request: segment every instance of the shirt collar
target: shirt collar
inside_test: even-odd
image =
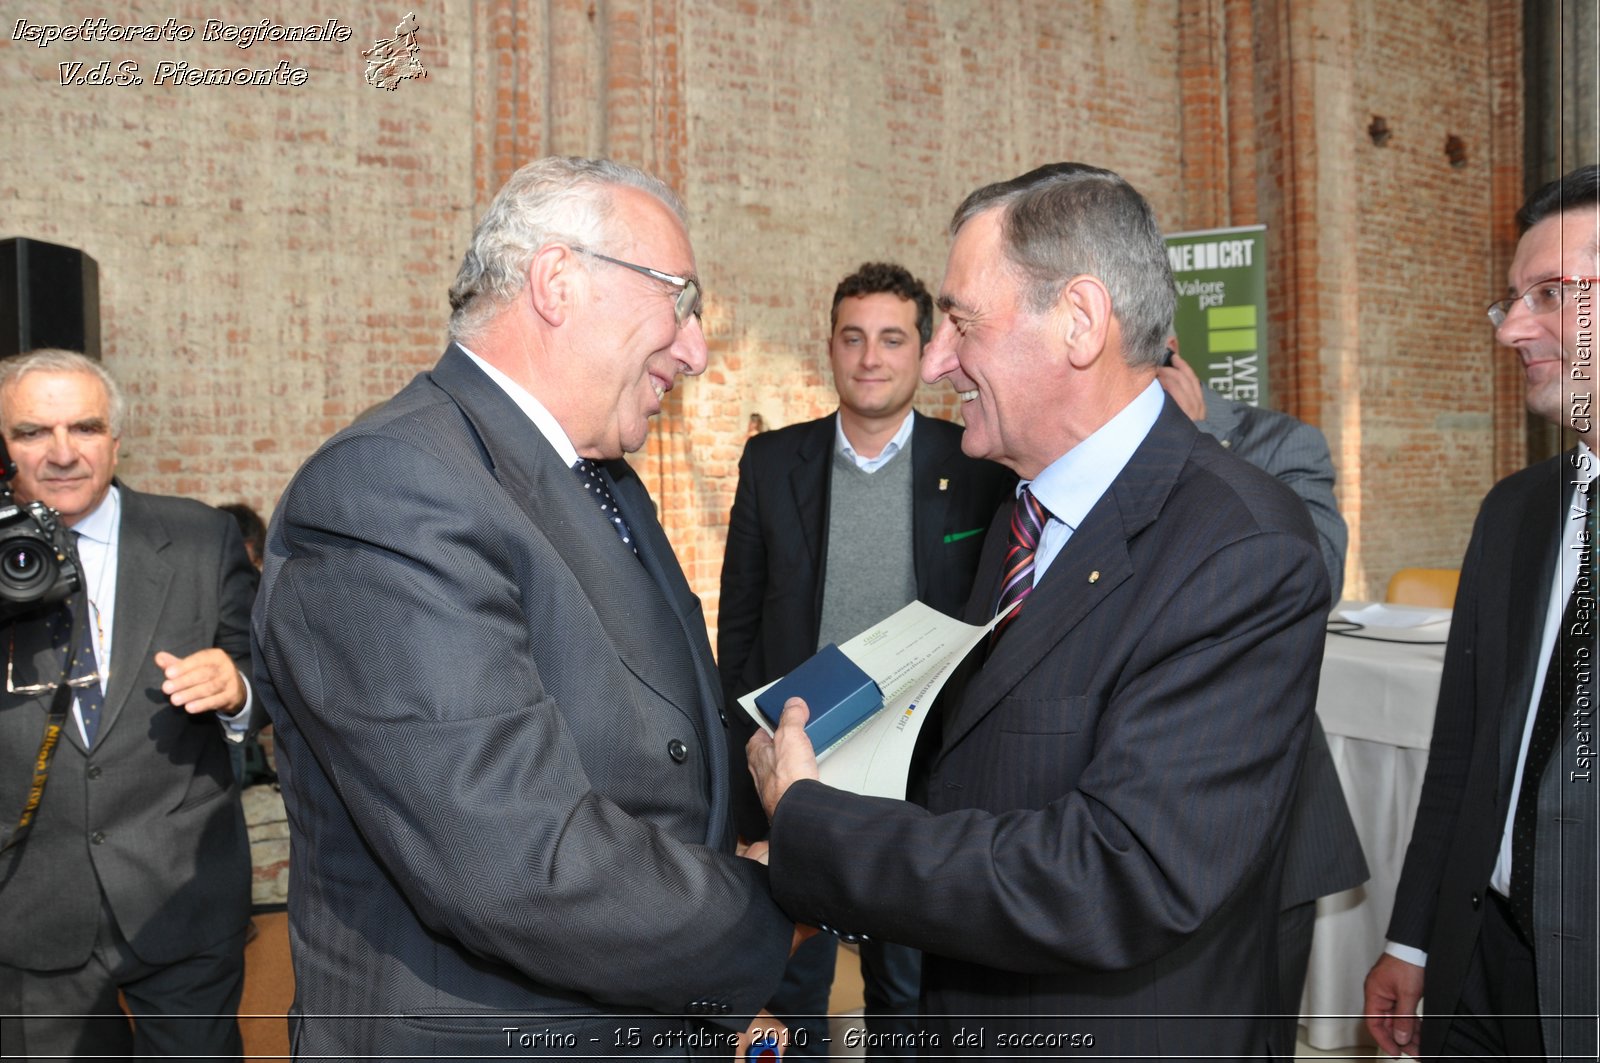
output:
[[[570,469],[578,460],[578,455],[574,446],[557,420],[540,401],[518,383],[471,351],[458,341],[456,345],[520,408],[551,445]]]
[[[96,508],[74,526],[70,530],[82,538],[104,545],[110,545],[117,528],[120,514],[120,488],[113,482],[106,496]]]
[[[1156,422],[1165,401],[1165,394],[1158,381],[1153,382],[1107,423],[1053,462],[1032,481],[1019,482],[1018,491],[1026,485],[1053,517],[1075,530],[1124,468]]]
[[[914,418],[914,411],[908,411],[899,429],[878,455],[868,458],[860,456],[850,443],[844,432],[840,415],[836,413],[836,438],[835,451],[855,464],[864,471],[871,472],[884,465],[904,447],[912,434]]]

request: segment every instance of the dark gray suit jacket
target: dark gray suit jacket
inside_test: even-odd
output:
[[[1196,425],[1236,456],[1264,470],[1291,488],[1305,503],[1317,533],[1322,555],[1328,568],[1334,600],[1342,593],[1348,532],[1334,496],[1335,474],[1328,445],[1320,429],[1279,411],[1230,400],[1205,387],[1206,417]]]
[[[984,1027],[987,1053],[1060,1055],[1071,1034],[1093,1034],[1095,1056],[1292,1053],[1279,1036],[1276,932],[1283,834],[1310,727],[1329,591],[1309,519],[1287,488],[1222,451],[1169,402],[1146,440],[1058,555],[1021,613],[947,705],[942,747],[929,776],[929,808],[845,794],[812,781],[794,785],[779,804],[772,831],[772,878],[781,904],[796,916],[924,949],[924,1009],[947,1052],[960,1028]],[[992,526],[968,611],[969,621],[991,614],[1007,539],[1003,515]],[[999,1038],[1062,1035],[1063,1040],[1002,1045]]]
[[[1486,893],[1510,810],[1509,796],[1534,679],[1562,529],[1574,497],[1571,451],[1514,474],[1496,485],[1483,502],[1464,561],[1450,632],[1425,781],[1389,927],[1389,940],[1427,950],[1423,1054],[1437,1052],[1455,1011],[1487,902]],[[1552,1058],[1595,1059],[1597,1002],[1597,807],[1592,712],[1596,690],[1591,675],[1586,722],[1571,714],[1563,721],[1563,738],[1540,782],[1535,865],[1535,954],[1545,1048]],[[1600,656],[1592,622],[1585,636]]]
[[[215,714],[188,715],[167,700],[153,655],[163,650],[182,656],[207,647],[222,647],[246,674],[250,671],[248,620],[257,580],[231,516],[192,500],[143,494],[119,483],[122,505],[111,668],[100,727],[93,750],[88,752],[70,715],[55,752],[37,821],[30,835],[0,858],[0,962],[32,970],[69,969],[88,961],[99,923],[102,890],[135,952],[150,964],[173,963],[242,931],[249,918],[251,870],[249,846],[226,742]],[[20,813],[49,706],[49,696],[20,698],[0,692],[0,808],[9,819]],[[61,653],[50,648],[42,621],[20,620],[4,636],[33,676],[60,676]]]
[[[635,558],[537,428],[462,351],[452,348],[379,412],[330,440],[298,473],[275,513],[255,627],[259,692],[274,722],[292,842],[290,913],[296,980],[294,1043],[301,1056],[504,1054],[506,1025],[575,1036],[567,1054],[661,1052],[650,1032],[685,1031],[688,1012],[743,1027],[779,983],[793,927],[770,899],[764,867],[733,856],[719,689],[698,601],[684,579],[642,484],[622,460],[604,464],[641,556]],[[616,1043],[616,1029],[644,1025],[642,1043]]]
[[[1216,439],[1235,456],[1262,469],[1291,488],[1305,504],[1314,525],[1335,598],[1341,591],[1348,534],[1333,493],[1334,471],[1328,446],[1320,430],[1283,413],[1226,399],[1208,387],[1204,389],[1207,415],[1196,427]],[[1284,876],[1283,906],[1287,908],[1360,885],[1368,879],[1368,868],[1319,719],[1314,718],[1304,772],[1292,809]]]

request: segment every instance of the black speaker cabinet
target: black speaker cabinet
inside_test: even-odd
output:
[[[78,351],[97,359],[101,356],[98,283],[98,268],[95,260],[77,249],[19,237],[0,240],[0,357],[45,347]]]

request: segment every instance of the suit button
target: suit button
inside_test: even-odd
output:
[[[1473,892],[1470,897],[1470,903],[1473,910],[1477,910],[1481,907],[1482,898],[1480,894],[1476,892]]]
[[[726,713],[723,709],[719,708],[719,719],[723,727],[727,729],[728,721]]]
[[[101,845],[105,840],[105,835],[103,831],[95,831],[90,837],[90,841],[95,845]]]
[[[89,766],[87,773],[88,778],[92,779],[96,779],[100,777],[102,773],[102,769],[97,765]]]
[[[680,740],[675,738],[669,741],[667,748],[669,755],[673,761],[681,764],[687,760],[688,752],[687,746]]]

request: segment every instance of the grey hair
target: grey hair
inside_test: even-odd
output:
[[[972,217],[993,209],[1001,209],[1002,248],[1009,262],[1024,279],[1028,309],[1040,314],[1054,305],[1065,282],[1083,273],[1098,278],[1109,291],[1113,313],[1122,327],[1124,361],[1131,366],[1159,367],[1165,355],[1165,339],[1172,327],[1177,297],[1163,238],[1149,203],[1115,172],[1079,163],[1056,163],[974,191],[958,206],[949,228],[953,237]]]
[[[108,396],[110,431],[112,438],[121,438],[126,403],[119,386],[114,378],[99,362],[80,353],[62,349],[41,348],[9,357],[0,362],[0,394],[32,372],[85,373],[95,376],[106,389]]]
[[[613,203],[611,189],[630,186],[656,197],[686,224],[685,210],[677,196],[659,179],[639,169],[610,160],[552,156],[533,161],[516,171],[498,192],[476,228],[449,295],[452,312],[449,329],[452,340],[469,339],[524,289],[530,264],[540,249],[554,241],[597,250],[606,246]]]

